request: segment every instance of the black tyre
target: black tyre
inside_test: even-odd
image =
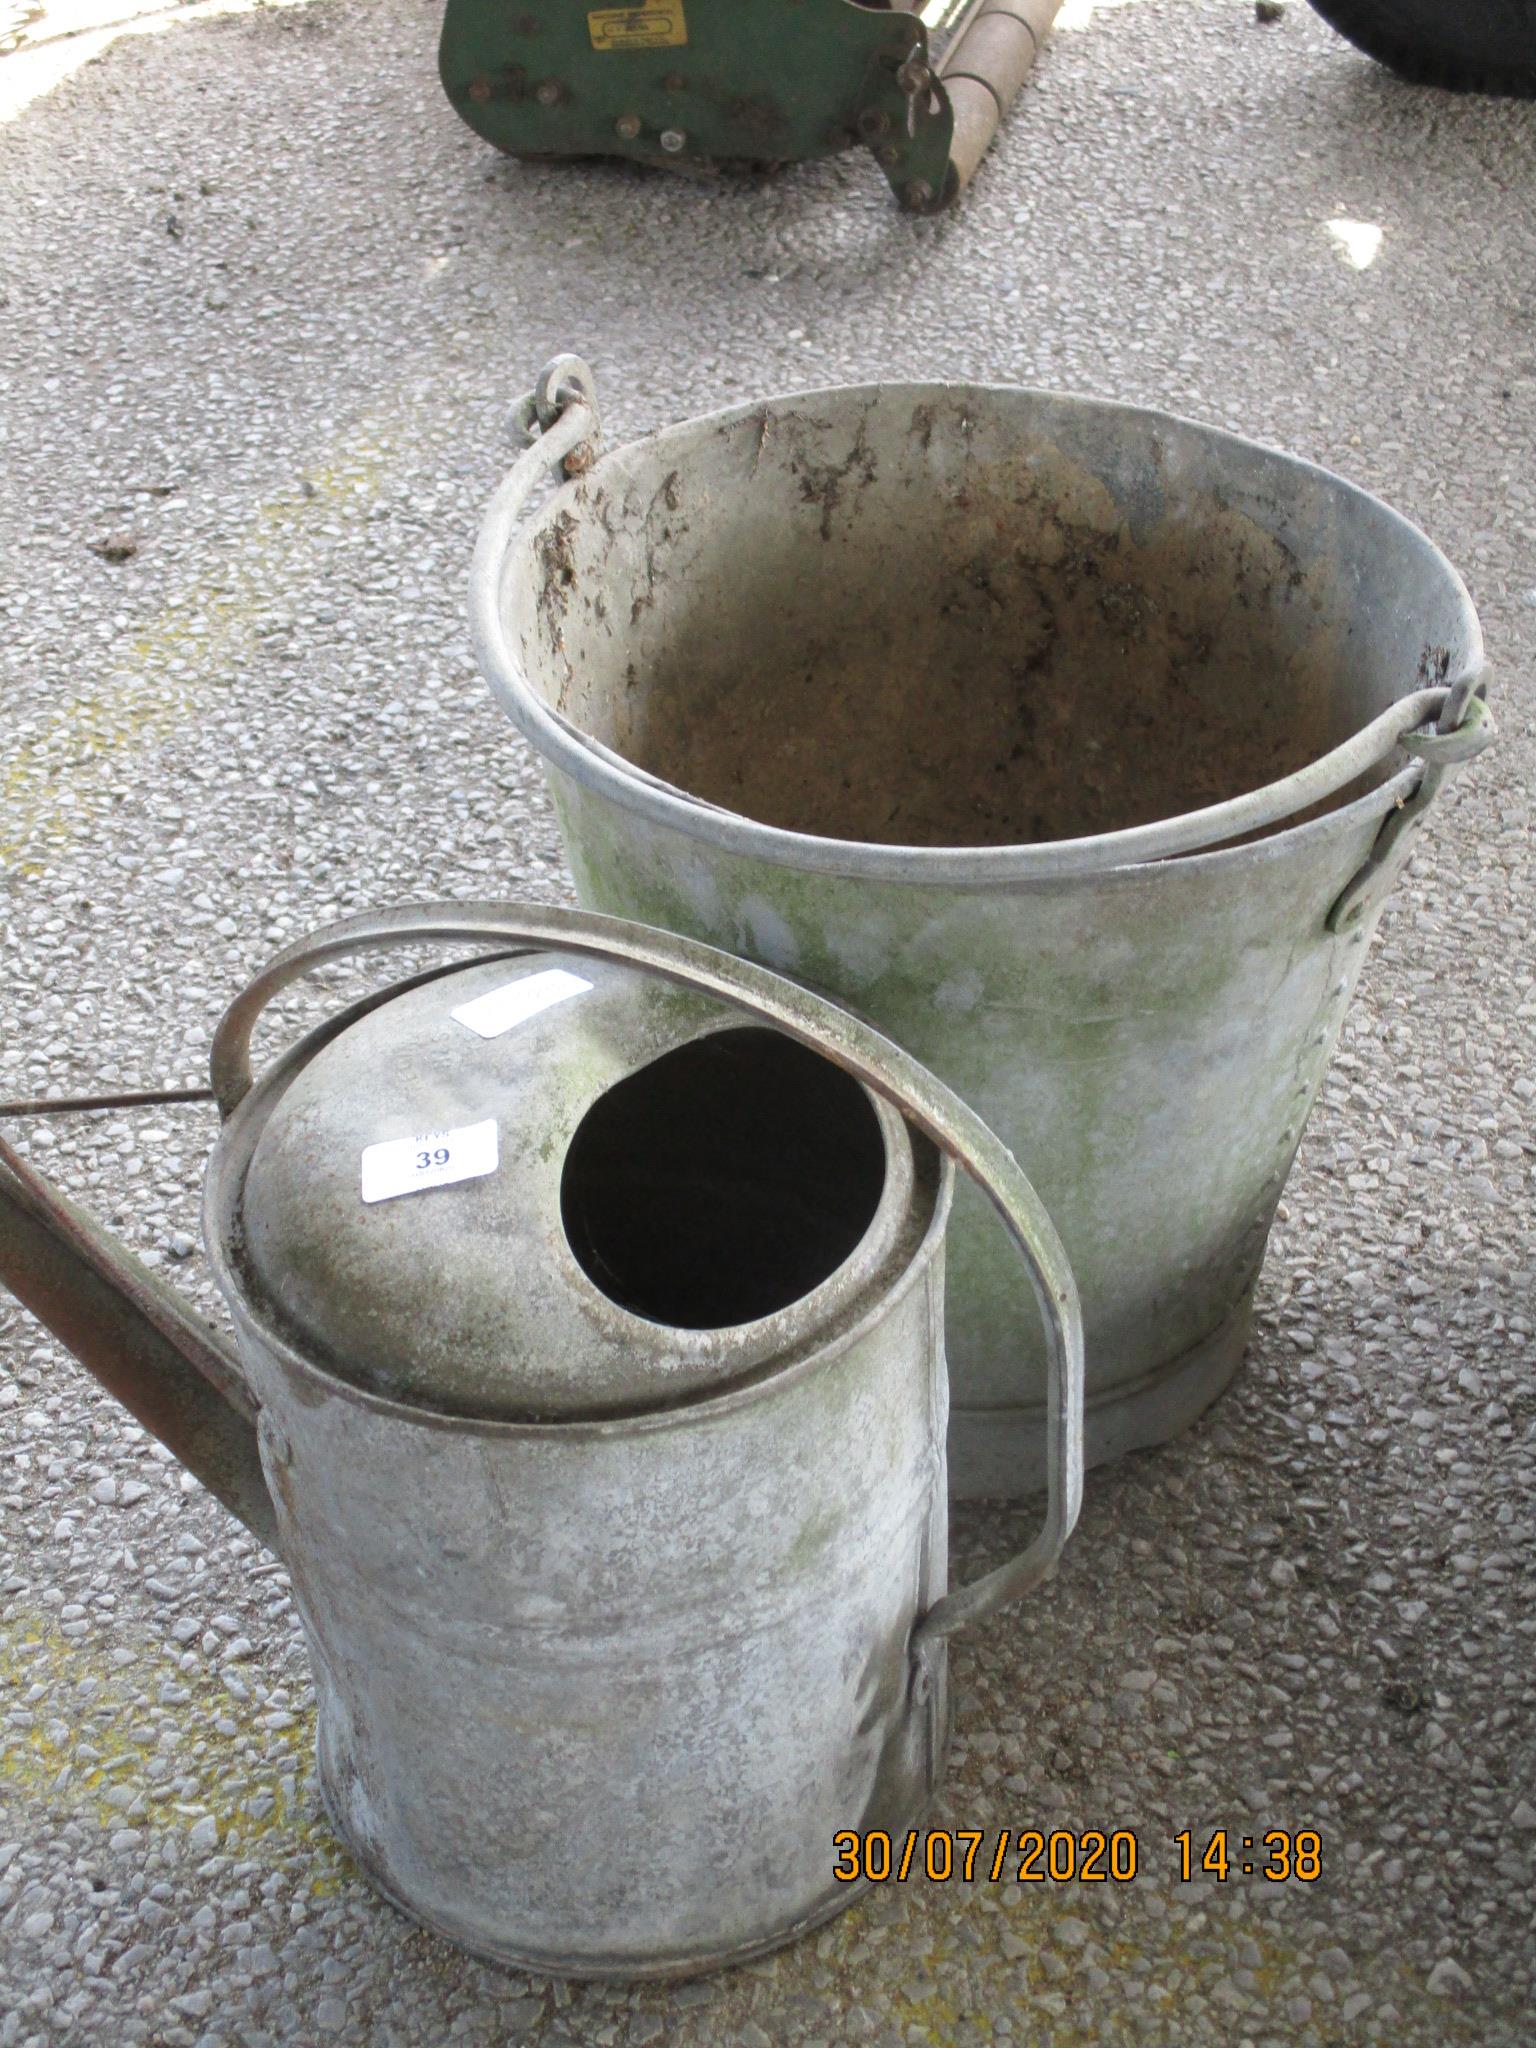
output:
[[[1536,96],[1536,0],[1311,0],[1318,13],[1359,48],[1408,80],[1459,90],[1528,98]]]

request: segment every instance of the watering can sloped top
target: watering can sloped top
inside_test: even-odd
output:
[[[701,943],[617,919],[532,905],[449,902],[350,918],[280,953],[233,1002],[215,1034],[210,1072],[225,1126],[208,1168],[203,1221],[213,1270],[238,1324],[319,1400],[359,1399],[383,1416],[484,1433],[623,1429],[682,1404],[725,1398],[857,1334],[890,1272],[946,1220],[947,1188],[926,1145],[960,1166],[991,1203],[1019,1250],[1042,1322],[1050,1367],[1046,1509],[1033,1542],[1002,1566],[935,1602],[914,1641],[935,1642],[1040,1584],[1062,1550],[1082,1503],[1082,1323],[1073,1276],[1050,1218],[1008,1149],[958,1096],[870,1024],[791,980]],[[258,1432],[262,1395],[235,1349],[0,1138],[0,1280],[266,1544],[278,1547]],[[494,957],[417,976],[320,1024],[253,1080],[250,1036],[273,996],[316,967],[361,953],[427,944],[470,946]],[[711,1207],[746,1221],[704,1264],[668,1262],[668,1238],[707,1239]],[[695,1203],[685,1231],[671,1203]],[[631,1168],[647,1164],[643,1202]]]
[[[832,1277],[856,1313],[913,1207],[913,1156],[901,1118],[817,1055],[772,1032],[742,1028],[740,1012],[621,964],[544,953],[462,967],[370,1009],[276,1087],[246,1168],[239,1218],[250,1283],[294,1338],[341,1376],[393,1397],[479,1418],[550,1420],[638,1411],[738,1379],[770,1358],[782,1363],[807,1329],[821,1330]]]

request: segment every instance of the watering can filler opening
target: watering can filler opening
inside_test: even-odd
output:
[[[561,1180],[561,1215],[572,1254],[596,1287],[632,1314],[679,1328],[708,1329],[744,1324],[786,1308],[821,1285],[850,1256],[874,1219],[885,1184],[886,1160],[879,1118],[858,1085],[810,1051],[770,1031],[738,1027],[680,1046],[613,1086],[589,1111],[570,1141]]]

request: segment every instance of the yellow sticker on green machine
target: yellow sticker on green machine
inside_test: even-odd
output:
[[[592,44],[597,51],[668,48],[687,45],[688,39],[683,0],[645,0],[645,4],[627,8],[611,7],[589,12],[588,20]]]

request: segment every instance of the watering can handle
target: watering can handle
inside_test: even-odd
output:
[[[630,965],[713,997],[773,1026],[822,1055],[888,1101],[965,1172],[991,1201],[1024,1258],[1045,1328],[1048,1374],[1047,1435],[1048,1504],[1043,1526],[1029,1547],[982,1578],[941,1598],[917,1624],[912,1647],[919,1654],[963,1625],[982,1618],[1041,1583],[1058,1558],[1079,1514],[1083,1476],[1083,1335],[1077,1290],[1060,1239],[1033,1187],[1001,1140],[963,1101],[911,1056],[864,1021],[790,979],[695,940],[610,917],[544,906],[442,902],[365,915],[337,923],[280,953],[242,992],[220,1022],[211,1051],[211,1079],[222,1114],[227,1120],[252,1087],[250,1036],[263,1010],[282,989],[316,967],[362,951],[432,943],[462,943],[511,950],[554,950]]]

